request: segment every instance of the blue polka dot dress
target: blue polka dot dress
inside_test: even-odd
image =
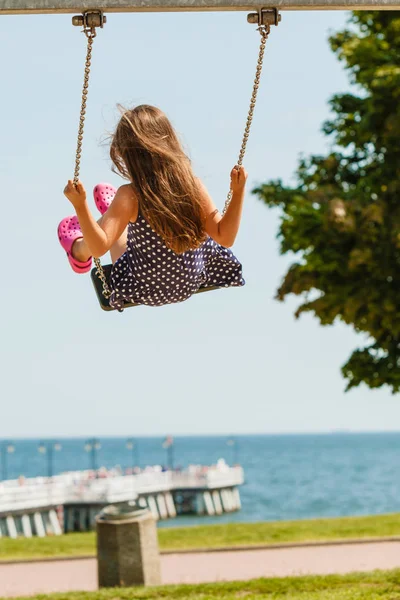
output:
[[[160,306],[185,301],[201,288],[218,287],[243,286],[245,282],[242,276],[242,265],[229,249],[224,248],[209,238],[197,249],[178,254],[166,247],[163,240],[150,226],[139,212],[137,221],[128,225],[127,251],[114,263],[111,274],[111,292],[110,305],[114,308],[122,310],[125,301],[152,306]]]

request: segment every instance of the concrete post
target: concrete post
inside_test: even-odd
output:
[[[156,525],[154,518],[149,510],[140,508],[129,503],[123,505],[106,507],[96,518],[97,538],[98,581],[100,587],[125,587],[141,585],[159,585],[161,581],[161,572]]]
[[[33,517],[34,521],[35,531],[36,529],[36,535],[39,537],[45,537],[46,533],[41,513],[40,512],[36,512]]]
[[[223,511],[220,494],[218,490],[214,490],[212,493],[212,498],[214,503],[215,511],[216,515],[220,515],[224,512]]]
[[[161,493],[157,495],[157,501],[158,511],[161,518],[162,519],[167,519],[168,517],[168,513],[167,506],[166,504],[164,495]]]
[[[49,518],[53,534],[58,536],[62,534],[62,530],[61,527],[56,511],[53,509],[49,511]]]
[[[205,491],[203,495],[204,502],[206,509],[207,515],[208,515],[212,516],[216,514],[214,504],[211,495],[209,491]]]
[[[240,493],[238,488],[234,488],[233,491],[233,495],[236,509],[239,510],[241,509],[241,502]]]
[[[24,537],[29,538],[33,537],[32,536],[32,531],[30,519],[28,514],[23,514],[21,518],[22,526]]]
[[[6,523],[9,537],[14,539],[18,537],[18,535],[15,523],[13,516],[10,515],[6,517]]]
[[[176,510],[173,497],[171,493],[167,492],[165,495],[165,500],[168,513],[168,517],[175,518],[177,513],[176,514]]]
[[[148,506],[155,520],[159,520],[159,516],[157,504],[155,499],[154,496],[148,496],[147,500]]]

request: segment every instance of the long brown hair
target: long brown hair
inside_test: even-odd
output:
[[[112,139],[110,155],[118,173],[130,181],[138,200],[141,213],[154,231],[162,237],[168,247],[178,254],[198,247],[206,238],[204,226],[205,220],[199,190],[191,165],[170,122],[164,113],[154,106],[141,105],[131,110],[124,111]]]

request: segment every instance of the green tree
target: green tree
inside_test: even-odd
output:
[[[387,384],[394,393],[400,389],[400,14],[395,12],[353,12],[347,28],[329,39],[332,49],[348,71],[355,92],[332,96],[330,103],[333,117],[323,125],[323,133],[331,139],[331,150],[327,156],[314,155],[299,161],[296,187],[285,187],[281,181],[270,181],[253,191],[268,206],[282,209],[278,236],[282,254],[294,253],[295,261],[288,270],[277,293],[277,298],[282,301],[289,294],[301,295],[302,303],[296,312],[297,317],[306,311],[314,314],[322,325],[330,325],[339,320],[354,327],[355,331],[363,333],[363,347],[356,349],[342,368],[349,390],[363,382],[373,389]]]

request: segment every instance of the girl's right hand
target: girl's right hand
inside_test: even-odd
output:
[[[75,188],[74,181],[69,180],[64,190],[64,194],[72,204],[76,211],[83,207],[86,203],[86,192],[83,185],[80,180]]]
[[[232,170],[230,175],[231,179],[231,189],[234,194],[243,192],[247,180],[248,174],[242,165],[239,168],[236,165]]]

